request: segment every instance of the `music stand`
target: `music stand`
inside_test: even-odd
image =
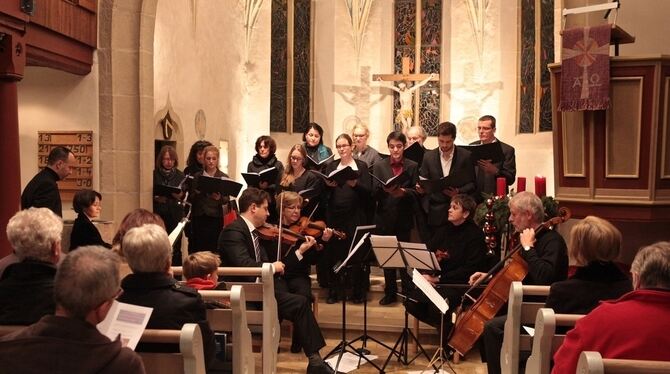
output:
[[[337,372],[344,353],[348,352],[359,357],[359,367],[360,365],[360,359],[364,359],[378,370],[382,371],[377,365],[365,356],[363,349],[357,350],[352,344],[353,342],[362,338],[363,336],[355,339],[350,342],[346,340],[346,298],[342,296],[342,331],[341,340],[336,347],[327,354],[324,359],[328,358],[339,352],[336,364],[333,370]],[[363,245],[365,241],[375,227],[374,224],[370,226],[361,226],[357,227],[351,245],[352,246],[346,259],[334,268],[335,273],[344,277],[343,272],[341,274],[341,270],[346,268],[349,261]],[[359,236],[358,242],[353,241]]]
[[[440,271],[439,263],[434,253],[427,250],[425,244],[417,243],[399,242],[395,236],[381,236],[373,235],[371,238],[372,247],[379,264],[382,269],[404,269],[406,272],[408,268],[435,271]],[[427,360],[432,360],[425,351],[418,339],[408,327],[408,313],[405,308],[405,316],[404,327],[382,368],[384,370],[394,355],[398,357],[398,361],[405,365],[409,365],[423,353]],[[412,358],[408,359],[408,346],[411,338],[417,345],[417,354]],[[400,295],[406,298],[406,295]]]

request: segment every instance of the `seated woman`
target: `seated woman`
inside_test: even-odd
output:
[[[283,277],[288,287],[289,292],[302,295],[314,303],[311,287],[311,265],[315,265],[322,255],[323,244],[331,239],[333,232],[331,228],[326,228],[323,232],[321,237],[317,240],[310,236],[306,236],[302,239],[297,237],[295,243],[291,244],[284,239],[280,249],[282,253],[278,257],[276,251],[278,247],[277,240],[264,246],[274,253],[268,253],[271,261],[277,259],[285,264]],[[285,191],[277,196],[277,212],[282,215],[281,219],[283,227],[288,228],[298,222],[301,217],[302,196],[291,191]],[[290,352],[297,353],[302,350],[302,345],[297,339],[297,334],[293,334]],[[283,211],[279,212],[280,206],[284,207]]]
[[[101,211],[101,203],[102,197],[99,192],[92,190],[81,190],[74,194],[73,203],[73,209],[78,215],[74,222],[70,238],[70,245],[69,250],[73,250],[81,246],[94,245],[99,245],[107,248],[111,248],[111,244],[105,242],[102,238],[100,233],[93,223],[93,219],[99,218]]]
[[[633,290],[631,279],[613,262],[620,254],[622,238],[620,231],[608,221],[594,216],[588,216],[572,227],[570,234],[570,244],[568,248],[568,254],[578,267],[574,275],[566,280],[552,283],[545,307],[554,309],[555,313],[587,314],[598,305],[600,301],[618,298],[624,294]]]
[[[261,135],[256,141],[255,145],[256,155],[254,155],[252,160],[247,167],[247,172],[251,172],[258,173],[264,170],[275,167],[277,171],[277,180],[272,183],[262,182],[257,186],[251,186],[267,191],[270,196],[269,208],[270,216],[267,221],[271,223],[276,223],[278,218],[275,206],[275,196],[284,171],[284,166],[277,158],[275,154],[276,150],[276,143],[274,139],[266,135]]]
[[[121,279],[132,272],[126,260],[123,250],[122,245],[125,234],[132,228],[139,227],[145,224],[155,224],[161,227],[165,228],[162,218],[158,215],[142,208],[137,208],[126,215],[122,220],[112,241],[112,250],[119,255],[122,261],[119,269]]]
[[[474,199],[468,195],[460,194],[452,197],[448,214],[448,224],[443,231],[438,232],[429,245],[429,249],[435,252],[440,262],[441,271],[439,275],[423,274],[426,280],[437,287],[437,291],[444,297],[448,299],[450,310],[455,310],[460,303],[460,299],[465,289],[452,289],[438,286],[439,283],[460,284],[467,285],[470,274],[486,270],[486,245],[483,231],[473,222],[476,206]],[[419,302],[406,301],[406,310],[420,320],[437,328],[439,333],[441,318],[441,314],[434,304],[428,300],[422,292],[415,289],[410,293],[409,297]],[[450,316],[445,316],[441,335],[446,338],[451,330],[452,324]]]

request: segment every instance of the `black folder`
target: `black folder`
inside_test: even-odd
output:
[[[316,160],[309,156],[307,156],[308,168],[314,168],[321,169],[321,167],[329,162],[334,159],[335,154],[331,154],[330,156],[322,160],[317,162]]]
[[[311,172],[317,175],[326,180],[335,181],[338,185],[342,185],[348,180],[358,179],[359,175],[358,171],[354,170],[349,166],[339,169],[334,170],[327,175],[316,170],[311,170]]]
[[[244,185],[229,178],[223,177],[212,177],[204,175],[200,175],[197,180],[197,189],[202,192],[208,193],[212,193],[217,192],[224,196],[237,196]]]
[[[164,196],[170,198],[174,198],[173,194],[178,194],[182,192],[181,188],[180,187],[170,186],[162,184],[154,184],[153,189],[153,195],[156,196]]]
[[[505,157],[502,150],[501,143],[496,141],[491,143],[478,145],[468,145],[458,146],[471,152],[472,155],[471,158],[474,164],[479,160],[489,160],[493,163],[503,162]]]
[[[451,175],[435,180],[421,179],[418,181],[419,185],[423,188],[426,193],[434,193],[439,192],[449,187],[458,188],[466,184],[472,180],[466,179],[464,175],[454,174],[456,175]]]
[[[385,181],[379,178],[375,175],[373,173],[369,174],[375,179],[381,183],[384,187],[388,188],[401,185],[408,181],[410,177],[409,176],[407,172],[403,171],[403,172],[397,175],[392,177]]]
[[[419,165],[421,163],[425,152],[425,150],[422,145],[418,142],[414,142],[414,143],[405,149],[403,153],[404,157],[415,162]]]
[[[246,172],[241,173],[248,186],[255,187],[259,187],[260,182],[268,182],[269,184],[273,184],[277,183],[278,171],[275,166],[261,171],[260,173],[250,172]]]

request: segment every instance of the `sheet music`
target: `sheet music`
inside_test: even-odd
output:
[[[413,282],[428,298],[440,311],[443,315],[448,311],[449,307],[446,300],[436,291],[432,284],[428,282],[419,271],[413,268],[412,278]]]
[[[97,329],[104,335],[113,341],[120,335],[122,345],[134,350],[136,347],[145,329],[154,308],[122,303],[115,300],[114,301],[105,319],[97,325]]]
[[[364,243],[366,238],[369,236],[369,233],[365,233],[361,238],[354,248],[351,250],[346,258],[334,271],[335,273],[339,273],[340,270],[347,264],[350,259],[358,250]]]

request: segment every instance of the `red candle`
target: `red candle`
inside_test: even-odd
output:
[[[506,193],[506,179],[503,177],[498,177],[496,181],[497,185],[497,191],[496,195],[499,196],[504,196]]]
[[[517,192],[522,192],[526,190],[526,177],[518,177],[517,182]]]
[[[542,197],[546,196],[546,178],[542,176],[536,176],[535,179],[535,192],[538,197],[542,198]]]

